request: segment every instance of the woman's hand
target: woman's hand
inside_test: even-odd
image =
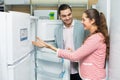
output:
[[[57,48],[52,45],[48,44],[38,37],[37,36],[37,41],[32,41],[32,44],[38,47],[45,47],[51,49],[55,51],[57,51]]]
[[[46,45],[46,43],[38,37],[36,37],[37,41],[32,41],[32,44],[38,47],[45,47]]]

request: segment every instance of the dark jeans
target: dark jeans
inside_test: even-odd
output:
[[[77,74],[70,74],[70,80],[82,80],[79,75],[79,73],[75,73]]]

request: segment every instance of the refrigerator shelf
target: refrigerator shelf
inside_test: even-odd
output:
[[[42,48],[37,48],[37,51],[46,52],[51,52],[52,54],[56,54],[56,52],[48,48],[44,48],[46,47]]]
[[[62,58],[58,58],[56,54],[52,52],[49,51],[49,53],[46,49],[46,51],[37,51],[37,59],[40,60],[53,62],[60,63],[64,63],[64,59]]]
[[[53,73],[42,69],[38,69],[37,67],[37,73],[40,74],[42,75],[40,76],[45,76],[46,78],[46,76],[50,78],[54,78],[53,77],[57,79],[62,79],[64,77],[65,71],[61,71],[60,73]]]
[[[36,64],[37,68],[40,68],[44,70],[48,70],[52,72],[53,72],[52,69],[56,70],[55,73],[58,73],[64,70],[64,65],[60,63],[55,63],[47,61],[39,60],[35,61],[37,62],[37,66]],[[52,64],[52,65],[51,66],[51,64]],[[49,66],[48,67],[48,65],[49,65]]]
[[[39,61],[47,61],[53,63],[63,64],[64,63],[64,59],[62,59],[62,58],[57,60],[53,59],[43,58],[35,58]]]

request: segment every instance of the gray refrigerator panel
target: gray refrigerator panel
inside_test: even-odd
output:
[[[120,6],[119,2],[120,2],[119,0],[110,0],[111,2],[111,14],[110,19],[111,17],[110,21],[111,19],[110,28],[110,50],[109,65],[109,80],[120,80],[120,75],[119,77],[120,71],[120,36],[119,38],[120,30],[120,20],[119,22],[120,16],[120,12],[119,8]]]

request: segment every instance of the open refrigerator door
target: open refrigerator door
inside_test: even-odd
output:
[[[37,65],[36,69],[37,73],[37,80],[49,80],[47,79],[54,80],[70,80],[70,76],[68,75],[70,75],[69,71],[71,70],[68,69],[69,63],[70,62],[62,58],[58,58],[56,54],[57,53],[49,49],[45,48],[37,48],[37,52],[36,56],[37,54],[36,61]],[[55,43],[54,32],[55,28],[62,25],[62,21],[60,20],[38,20],[37,31],[37,36],[39,37],[46,42],[53,45],[53,46],[57,45]]]

